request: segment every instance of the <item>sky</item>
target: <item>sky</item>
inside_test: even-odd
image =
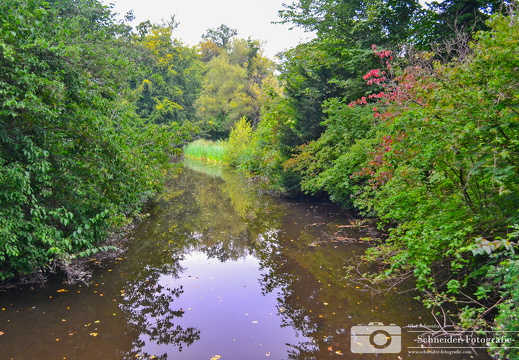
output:
[[[272,24],[273,21],[279,21],[278,11],[283,9],[283,2],[290,4],[292,0],[156,0],[101,0],[105,4],[114,3],[113,11],[122,15],[130,10],[134,10],[135,25],[148,19],[155,23],[159,23],[163,19],[169,20],[171,15],[175,15],[175,20],[181,24],[174,31],[173,36],[181,40],[188,45],[195,45],[199,43],[203,34],[210,28],[217,28],[222,24],[239,31],[237,37],[264,41],[264,55],[273,59],[276,53],[295,46],[302,41],[305,42],[311,36],[298,28],[290,30],[291,25]]]

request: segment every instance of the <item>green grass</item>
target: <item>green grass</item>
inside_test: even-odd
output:
[[[186,157],[210,162],[219,163],[224,163],[225,154],[226,150],[226,143],[222,141],[215,142],[209,140],[199,139],[184,146],[183,150]]]

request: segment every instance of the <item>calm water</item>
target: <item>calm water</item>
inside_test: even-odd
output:
[[[44,287],[13,289],[0,294],[0,360],[65,359],[188,359],[192,360],[313,359],[474,359],[478,355],[423,355],[410,353],[410,347],[417,346],[415,333],[409,328],[402,328],[402,351],[398,353],[370,355],[354,354],[350,352],[352,326],[377,322],[397,324],[391,330],[414,324],[433,324],[430,314],[413,298],[416,294],[391,292],[379,295],[362,290],[362,286],[346,283],[343,279],[345,266],[354,264],[367,247],[366,243],[336,242],[334,236],[356,240],[376,235],[372,229],[338,213],[332,206],[281,200],[261,195],[239,177],[216,168],[192,164],[180,174],[171,176],[167,191],[158,198],[145,221],[135,230],[127,252],[118,259],[96,269],[91,285],[69,285],[56,280]],[[391,346],[400,346],[395,339]]]

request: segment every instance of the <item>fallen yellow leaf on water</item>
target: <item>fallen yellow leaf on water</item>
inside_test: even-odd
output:
[[[60,293],[63,292],[68,292],[68,290],[64,289],[60,289],[56,291]]]
[[[97,333],[94,332],[90,333],[90,335],[95,337],[99,334]]]
[[[221,358],[221,356],[220,355],[216,355],[214,356],[209,360],[217,360]]]
[[[343,355],[344,354],[340,351],[336,351],[335,354],[339,355]]]

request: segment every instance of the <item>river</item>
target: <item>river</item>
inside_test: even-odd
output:
[[[458,360],[475,358],[476,354],[441,355],[412,353],[421,351],[415,331],[417,324],[436,324],[430,313],[414,297],[418,294],[400,289],[379,293],[344,280],[347,265],[356,266],[370,239],[377,236],[377,232],[361,221],[339,211],[333,205],[275,198],[259,192],[254,186],[237,175],[215,167],[191,162],[180,174],[171,174],[165,190],[149,209],[149,214],[134,230],[126,252],[118,258],[95,267],[91,283],[71,285],[56,278],[43,287],[26,285],[0,293],[0,360],[169,359],[211,360],[298,359],[440,359]],[[392,337],[371,338],[380,346],[373,348],[367,339],[378,330],[388,331]],[[351,339],[356,329],[360,329],[360,335]],[[480,359],[490,359],[482,352]]]

